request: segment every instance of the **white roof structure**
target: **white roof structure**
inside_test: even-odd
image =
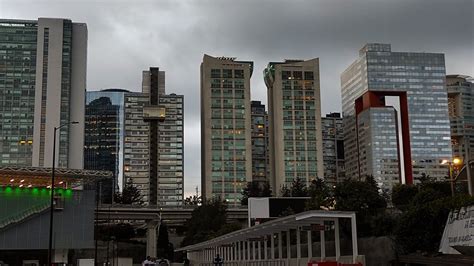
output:
[[[351,219],[353,256],[352,254],[351,259],[355,264],[358,256],[356,218],[355,212],[313,210],[280,218],[251,227],[232,232],[201,243],[187,246],[178,249],[175,251],[185,251],[189,254],[199,254],[204,253],[204,256],[200,255],[196,256],[192,255],[193,258],[203,262],[211,258],[205,254],[209,251],[219,255],[219,249],[224,254],[228,254],[231,260],[235,259],[237,253],[242,254],[241,250],[235,251],[236,243],[245,242],[257,242],[257,246],[262,242],[267,242],[266,236],[287,232],[289,234],[290,230],[296,230],[300,232],[304,230],[311,230],[311,225],[324,225],[325,220],[334,222],[335,239],[336,249],[336,260],[340,260],[339,219]],[[325,258],[324,248],[321,248],[321,257]],[[321,237],[321,246],[325,245],[324,237]],[[258,257],[258,259],[264,259],[262,257],[266,257],[265,259],[269,259],[265,252],[265,256]],[[300,248],[300,244],[298,241],[298,251]],[[323,229],[321,234],[325,233]],[[271,249],[274,247],[272,243]],[[227,249],[235,249],[233,250],[226,250]],[[298,254],[302,253],[299,250]],[[254,261],[256,258],[250,260]],[[308,259],[311,259],[311,255]]]

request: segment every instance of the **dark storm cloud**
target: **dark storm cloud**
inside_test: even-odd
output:
[[[472,0],[456,0],[452,1],[426,0],[379,1],[373,0],[253,1],[101,1],[97,3],[92,1],[10,1],[0,0],[0,17],[8,18],[66,17],[89,25],[88,89],[117,87],[139,90],[141,85],[141,71],[151,66],[158,66],[166,71],[167,91],[185,95],[185,174],[186,191],[193,194],[195,185],[199,185],[200,170],[199,103],[199,67],[204,53],[217,56],[235,56],[242,60],[251,60],[256,63],[252,81],[252,98],[266,102],[266,91],[261,72],[268,62],[291,58],[306,59],[320,57],[321,90],[323,113],[340,110],[340,87],[339,74],[357,57],[359,48],[366,42],[391,42],[393,51],[421,51],[446,53],[447,73],[459,73],[474,76],[474,19],[472,13],[474,5]]]

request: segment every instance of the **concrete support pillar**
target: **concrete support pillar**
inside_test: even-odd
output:
[[[326,245],[325,240],[325,230],[321,230],[320,232],[321,250],[321,260],[324,260],[326,258],[325,245]],[[322,224],[324,227],[324,222]]]
[[[282,248],[282,233],[281,230],[278,234],[278,258],[281,259],[283,258],[282,253],[283,255]]]
[[[309,261],[312,257],[312,231],[310,230],[308,231],[307,232],[307,240],[308,248],[307,246],[308,250],[308,259]]]
[[[258,245],[257,248],[257,258],[258,260],[262,260],[262,254],[261,256],[262,252],[261,246],[262,242],[261,244],[262,241],[258,241],[257,244]]]
[[[353,263],[356,263],[356,260],[358,255],[358,251],[357,234],[356,218],[355,214],[353,214],[351,220],[351,226],[352,238],[353,256]]]
[[[152,221],[147,221],[147,241],[146,252],[147,256],[156,257],[157,255],[157,251],[156,247],[157,241],[157,229],[160,223],[159,221],[155,220],[150,220]]]
[[[340,252],[340,244],[339,227],[339,220],[337,217],[334,222],[335,222],[335,247],[336,261],[339,261],[341,255]]]
[[[230,249],[230,255],[231,261],[234,261],[235,259],[235,243],[233,243]]]
[[[241,247],[240,243],[242,242],[238,241],[237,244],[236,260],[240,260],[242,259],[241,256],[241,252],[240,245]]]
[[[286,245],[287,259],[291,259],[291,251],[290,234],[290,230],[286,231]]]
[[[275,259],[275,244],[274,235],[272,232],[271,236],[270,245],[270,257],[271,259]]]
[[[256,242],[254,241],[252,241],[252,260],[256,260]]]
[[[249,241],[246,241],[247,253],[247,260],[250,261],[251,259],[250,260],[251,256],[251,246]]]
[[[268,246],[268,242],[267,237],[268,237],[267,235],[264,241],[264,253],[263,258],[264,260],[268,260],[268,249],[267,251]]]
[[[296,231],[296,236],[297,246],[296,244],[297,250],[297,258],[300,259],[301,257],[301,232],[299,226]]]

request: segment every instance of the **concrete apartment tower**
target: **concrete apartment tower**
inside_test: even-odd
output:
[[[153,206],[181,206],[183,202],[184,170],[184,161],[183,157],[184,147],[184,96],[173,94],[165,95],[165,72],[156,67],[152,67],[148,70],[143,71],[142,92],[129,93],[125,94],[125,125],[124,182],[131,181],[141,192],[144,197],[144,201]]]
[[[372,175],[383,190],[390,191],[393,185],[402,181],[410,184],[423,173],[432,177],[442,179],[447,175],[447,168],[441,164],[442,160],[451,159],[450,127],[449,122],[447,94],[445,84],[445,67],[444,54],[434,53],[392,52],[390,44],[368,43],[359,52],[359,58],[348,67],[341,75],[342,102],[344,125],[344,143],[346,166],[346,177],[364,180],[367,175]]]
[[[324,169],[324,178],[327,183],[334,186],[336,183],[341,182],[345,179],[344,152],[344,147],[343,120],[340,113],[331,113],[322,118],[322,127],[323,147]]]
[[[264,72],[264,77],[268,92],[269,141],[270,151],[270,183],[273,191],[279,192],[283,185],[290,186],[293,180],[298,177],[309,183],[312,179],[324,177],[321,118],[320,84],[319,79],[319,58],[307,60],[286,60],[282,62],[270,62]]]
[[[0,150],[2,154],[0,166],[25,166],[52,167],[53,128],[76,120],[79,124],[62,127],[57,134],[56,152],[57,156],[56,167],[82,169],[83,163],[85,95],[86,84],[87,40],[87,25],[82,23],[74,23],[67,19],[41,18],[37,20],[18,20],[0,19],[0,54],[5,60],[4,67],[0,69],[0,102],[9,103],[5,104],[0,115]]]
[[[268,134],[268,115],[265,109],[265,105],[258,101],[251,101],[251,112],[252,144],[252,181],[265,182],[269,181],[268,178]]]
[[[446,78],[447,89],[448,93],[448,99],[449,115],[451,127],[451,140],[453,152],[453,157],[461,157],[465,163],[468,157],[470,161],[474,159],[474,79],[468,76],[458,75],[448,75]],[[466,155],[469,151],[469,156]]]
[[[252,156],[251,133],[250,79],[253,71],[253,62],[247,61],[238,61],[230,57],[214,57],[205,54],[201,66],[201,127],[202,197],[208,199],[218,197],[232,205],[240,205],[241,191],[252,178]]]

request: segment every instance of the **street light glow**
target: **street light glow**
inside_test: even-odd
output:
[[[461,164],[461,159],[459,158],[454,158],[453,160],[453,164],[457,165]]]

